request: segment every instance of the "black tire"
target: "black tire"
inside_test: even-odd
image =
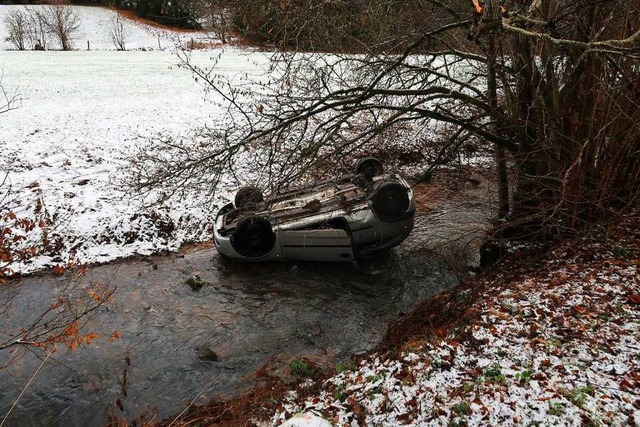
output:
[[[236,227],[230,238],[230,242],[235,251],[242,256],[249,258],[257,258],[267,254],[275,247],[276,237],[270,223],[267,219],[260,217],[250,217],[241,220]]]
[[[234,206],[238,209],[252,208],[257,206],[263,202],[264,200],[262,193],[258,187],[252,186],[247,186],[239,189],[235,196],[234,201]]]
[[[410,206],[410,200],[407,188],[399,183],[395,182],[384,181],[379,183],[376,187],[374,193],[371,198],[371,206],[374,212],[379,219],[384,222],[390,222],[399,221],[405,218]]]
[[[381,162],[377,159],[373,157],[367,157],[361,159],[357,162],[355,171],[357,175],[362,175],[369,180],[384,173],[384,168]]]

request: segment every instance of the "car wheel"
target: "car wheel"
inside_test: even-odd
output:
[[[373,177],[381,175],[384,173],[384,169],[382,163],[377,159],[373,157],[368,157],[358,160],[356,166],[356,175],[362,175],[371,180]]]
[[[402,220],[405,216],[410,206],[410,201],[408,191],[406,187],[396,182],[391,182],[385,181],[376,186],[374,193],[371,198],[372,202],[371,206],[375,214],[381,221],[388,222],[392,222]]]
[[[259,217],[247,217],[240,221],[233,232],[230,238],[230,242],[235,251],[242,256],[250,258],[255,258],[263,256],[269,253],[275,246],[276,237],[270,223],[267,219]]]
[[[239,189],[235,196],[234,200],[234,204],[235,208],[240,209],[255,207],[264,201],[263,195],[259,188],[252,186],[247,186]]]

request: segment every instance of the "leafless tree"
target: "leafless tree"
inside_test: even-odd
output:
[[[233,10],[234,2],[229,0],[198,0],[194,2],[194,7],[198,15],[206,20],[206,25],[210,27],[217,35],[223,44],[229,42],[229,34],[231,30],[232,8]]]
[[[47,46],[48,46],[49,36],[48,26],[46,22],[46,17],[42,8],[38,7],[29,7],[25,8],[28,19],[28,28],[31,47],[36,50],[46,50]]]
[[[368,55],[324,55],[289,52],[273,55],[267,75],[256,77],[252,85],[239,86],[210,69],[199,68],[185,55],[183,64],[223,100],[230,112],[220,126],[208,130],[208,143],[169,141],[142,149],[133,164],[132,182],[141,192],[164,187],[164,196],[213,187],[222,175],[244,181],[250,178],[274,187],[329,170],[360,153],[387,153],[392,150],[421,150],[432,153],[435,146],[454,151],[471,141],[493,145],[500,173],[501,215],[509,220],[511,235],[532,233],[542,236],[572,229],[639,200],[640,178],[640,4],[621,0],[594,2],[586,0],[486,1],[468,0],[465,13],[439,0],[423,1],[437,10],[437,18],[421,31],[400,34],[384,42],[389,49],[374,47],[362,49]],[[514,170],[509,183],[507,165]],[[290,34],[295,41],[301,33]]]
[[[118,15],[111,19],[109,31],[110,36],[113,43],[117,50],[122,51],[126,50],[126,31],[125,26],[123,22]]]
[[[72,41],[79,34],[81,23],[79,17],[72,7],[64,4],[53,4],[44,6],[43,16],[45,25],[49,32],[58,42],[63,50],[67,51],[72,49]]]
[[[9,13],[5,19],[5,24],[9,34],[8,39],[17,50],[25,50],[29,36],[28,19],[24,12],[18,8]]]

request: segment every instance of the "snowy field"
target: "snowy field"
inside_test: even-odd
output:
[[[174,40],[186,34],[162,32],[159,38],[164,50],[158,50],[158,33],[144,26],[128,22],[130,38],[127,46],[139,48],[134,51],[115,51],[104,28],[115,13],[105,9],[83,7],[77,9],[83,16],[83,30],[92,47],[92,51],[0,51],[0,66],[4,91],[18,96],[17,108],[0,116],[0,170],[9,173],[2,190],[3,195],[10,189],[13,210],[28,217],[40,200],[50,217],[55,219],[55,232],[63,237],[63,247],[59,257],[41,257],[28,266],[14,266],[15,271],[29,272],[56,262],[74,253],[82,262],[102,262],[134,254],[147,254],[161,250],[176,250],[183,242],[209,240],[215,206],[198,206],[199,200],[175,200],[166,205],[145,209],[143,200],[135,198],[119,185],[118,179],[126,173],[126,157],[135,146],[156,139],[191,140],[203,126],[214,124],[221,113],[188,71],[180,67]],[[218,72],[232,76],[261,69],[256,62],[266,56],[229,47],[216,68]],[[222,49],[192,52],[194,62],[206,66]],[[4,40],[4,18],[15,6],[0,6],[0,36]],[[221,200],[234,189],[219,188]]]

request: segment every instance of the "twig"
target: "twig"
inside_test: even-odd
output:
[[[172,421],[169,425],[168,427],[172,427],[177,420],[195,403],[196,399],[198,399],[214,382],[218,380],[218,376],[217,376],[213,379],[204,387],[198,393],[190,402]],[[2,425],[0,425],[0,427],[2,427]]]
[[[20,399],[26,391],[37,375],[55,349],[55,347],[52,347],[47,355],[27,383],[3,419],[0,423],[0,427],[3,427],[10,414]]]

